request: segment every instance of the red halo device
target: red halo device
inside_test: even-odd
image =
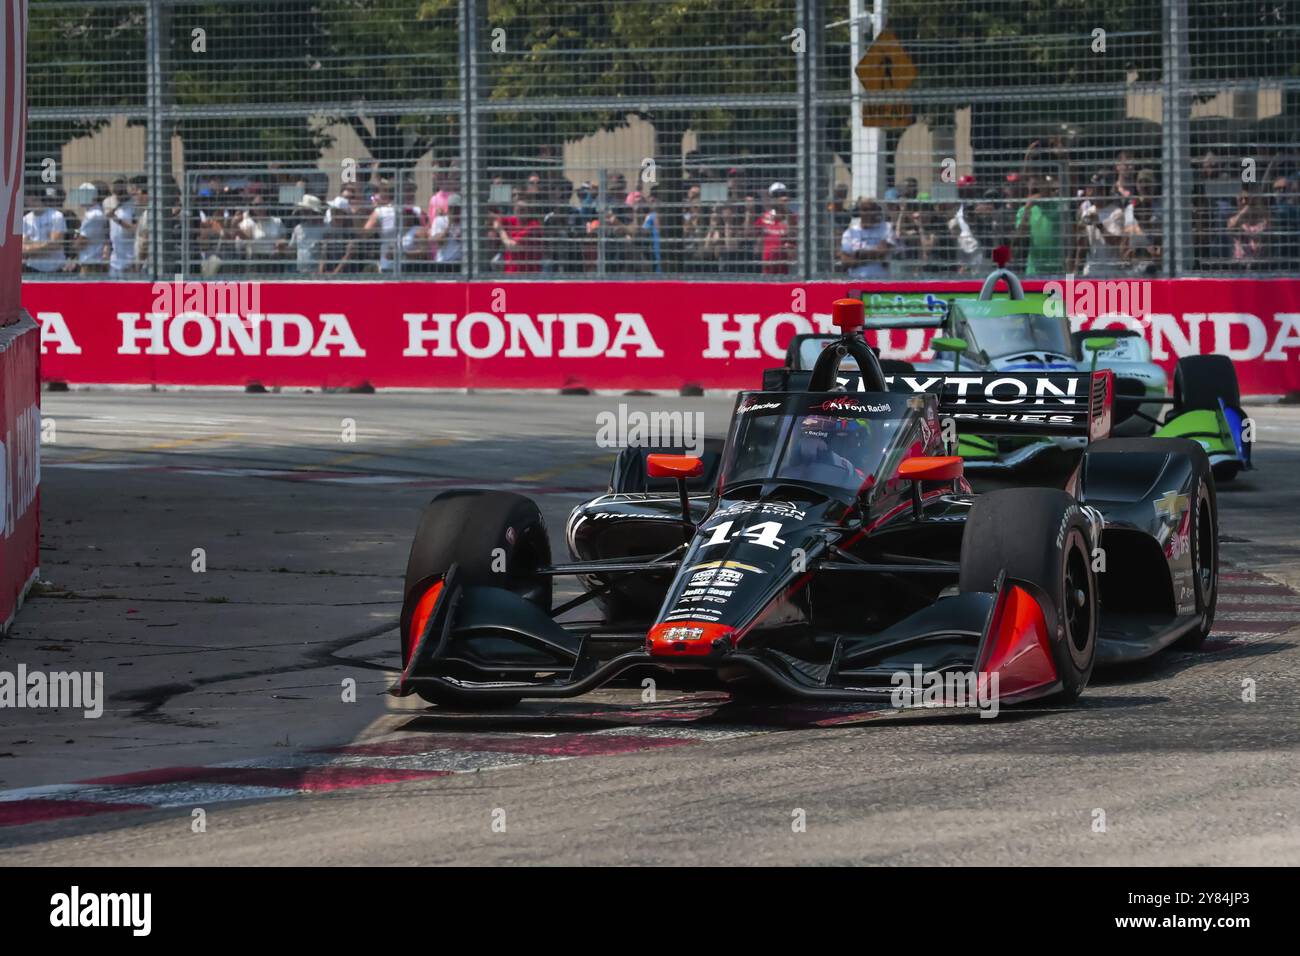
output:
[[[864,315],[864,304],[862,300],[851,298],[842,298],[834,301],[832,305],[832,323],[840,329],[842,333],[847,334],[862,328],[865,322]]]

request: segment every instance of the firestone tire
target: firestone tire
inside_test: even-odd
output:
[[[1066,492],[1048,488],[1021,488],[993,491],[977,498],[967,519],[961,550],[959,587],[962,592],[991,591],[1001,572],[1039,587],[1050,600],[1055,620],[1048,620],[1053,662],[1062,687],[1053,699],[1064,704],[1076,700],[1088,683],[1095,661],[1098,627],[1098,589],[1091,558],[1090,525],[1075,499]]]
[[[445,573],[453,564],[457,565],[459,581],[465,585],[481,585],[507,588],[549,612],[552,599],[552,578],[531,572],[550,563],[550,545],[546,525],[536,504],[524,496],[505,492],[471,490],[444,492],[433,499],[424,509],[409,554],[405,579],[406,603],[416,599],[411,590],[431,576]],[[426,701],[446,708],[471,710],[510,707],[522,698],[487,701],[472,695],[422,689],[416,692]],[[404,613],[402,619],[404,632],[408,615]]]
[[[1175,368],[1173,391],[1174,405],[1170,415],[1175,416],[1191,410],[1218,410],[1220,398],[1229,407],[1240,407],[1240,389],[1234,365],[1227,356],[1213,355],[1187,356],[1179,359]]]

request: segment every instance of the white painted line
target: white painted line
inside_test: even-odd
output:
[[[91,785],[79,784],[55,784],[0,791],[0,803],[21,801],[31,799],[63,798],[71,796],[78,796],[79,792],[91,789]]]
[[[291,796],[296,794],[297,790],[275,787],[219,783],[200,781],[179,781],[165,784],[117,785],[87,788],[80,793],[69,795],[78,799],[108,804],[142,804],[162,808],[188,806],[202,807],[206,804],[244,800]]]

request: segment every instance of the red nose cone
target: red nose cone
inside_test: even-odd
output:
[[[1005,268],[1011,257],[1011,250],[1009,246],[1003,245],[999,245],[992,250],[992,257],[996,265],[1000,268]]]
[[[864,304],[862,300],[850,298],[842,298],[834,301],[832,307],[832,323],[846,334],[861,328],[864,324]]]

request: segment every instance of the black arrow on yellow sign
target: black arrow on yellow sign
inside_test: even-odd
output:
[[[874,94],[903,91],[911,87],[918,74],[917,68],[905,49],[891,30],[885,29],[877,36],[855,68],[855,75],[866,91]],[[862,105],[862,122],[864,126],[899,128],[910,126],[915,119],[908,103],[870,101]]]

